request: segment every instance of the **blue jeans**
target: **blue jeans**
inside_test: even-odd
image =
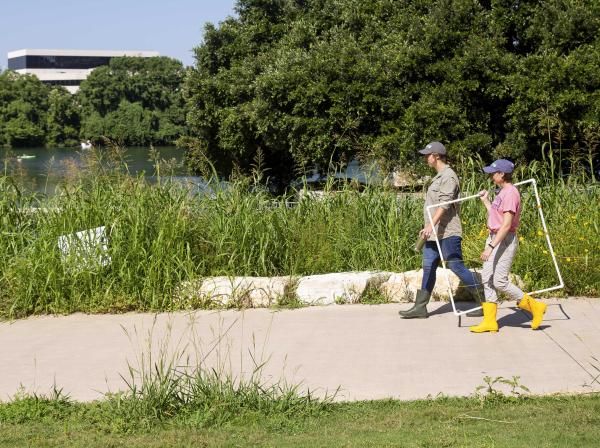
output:
[[[463,263],[461,245],[461,237],[457,236],[451,236],[440,240],[441,250],[447,267],[458,276],[460,280],[464,283],[475,296],[479,295],[479,290],[476,278],[473,272],[468,269]],[[423,269],[422,288],[431,294],[434,288],[436,280],[436,271],[440,261],[438,249],[435,241],[427,241],[424,247],[423,254]]]

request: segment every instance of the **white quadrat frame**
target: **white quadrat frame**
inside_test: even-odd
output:
[[[448,292],[455,316],[461,316],[472,311],[483,308],[480,306],[462,311],[457,310],[452,292],[452,288],[448,271],[437,234],[432,217],[431,210],[441,206],[466,201],[475,198],[480,198],[479,194],[476,194],[457,199],[427,206],[426,209],[429,221],[432,227],[432,231],[444,270],[448,286]],[[518,186],[530,183],[532,184],[536,200],[537,207],[543,228],[544,233],[546,240],[556,271],[559,280],[559,284],[555,286],[535,291],[529,292],[528,295],[533,295],[560,289],[564,288],[564,284],[550,239],[538,192],[536,180],[533,178],[512,184]]]

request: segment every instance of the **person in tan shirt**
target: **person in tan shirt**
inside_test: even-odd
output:
[[[434,236],[432,227],[427,214],[427,206],[458,199],[460,192],[459,178],[447,163],[447,154],[445,146],[439,142],[431,142],[423,149],[418,152],[424,156],[427,164],[437,172],[428,189],[424,209],[424,226],[420,233],[420,237],[426,241],[423,251],[423,270],[422,287],[417,292],[414,305],[409,309],[398,312],[404,318],[428,318],[427,306],[436,282],[436,272],[440,261],[440,257]],[[462,228],[459,214],[460,210],[458,203],[439,206],[432,210],[432,219],[442,252],[448,268],[452,270],[469,289],[478,302],[482,296],[474,273],[465,266],[463,261],[461,244],[462,240]],[[482,316],[481,310],[468,313],[469,316]]]

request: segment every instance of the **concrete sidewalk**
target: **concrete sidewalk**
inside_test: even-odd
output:
[[[429,306],[431,318],[423,320],[401,320],[396,311],[409,305],[353,305],[318,307],[279,311],[260,309],[242,311],[204,311],[172,314],[74,315],[63,317],[38,317],[0,324],[0,400],[8,400],[22,386],[26,391],[47,394],[55,383],[76,400],[92,400],[109,391],[124,389],[123,375],[128,378],[128,366],[148,365],[150,352],[156,358],[161,350],[184,365],[186,356],[201,360],[205,366],[248,375],[257,363],[266,362],[261,374],[268,380],[284,380],[322,394],[340,389],[337,399],[352,400],[390,398],[413,399],[439,395],[460,396],[473,394],[485,376],[510,378],[520,376],[519,382],[536,394],[600,391],[600,299],[551,299],[541,331],[530,331],[527,315],[516,309],[513,302],[503,304],[499,310],[500,333],[494,334],[471,334],[467,326],[479,323],[479,318],[462,318],[461,325],[448,304],[434,303]]]

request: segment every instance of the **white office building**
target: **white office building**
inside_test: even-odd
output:
[[[127,51],[123,50],[117,51],[75,50],[55,50],[24,49],[8,52],[8,68],[18,73],[35,75],[44,83],[64,86],[73,94],[79,89],[80,82],[85,80],[92,70],[100,66],[107,65],[112,58],[125,56],[134,57],[150,57],[159,56],[159,52],[149,51]]]

